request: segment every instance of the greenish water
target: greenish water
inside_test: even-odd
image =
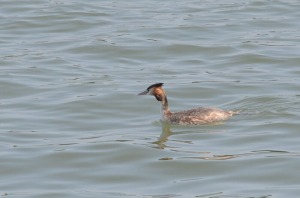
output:
[[[250,198],[298,197],[300,192],[300,177],[298,170],[300,163],[299,129],[300,103],[299,85],[300,67],[300,42],[299,2],[291,0],[283,1],[176,1],[43,1],[29,1],[2,1],[0,9],[0,63],[1,67],[0,90],[0,176],[0,197],[156,197]],[[166,126],[160,122],[160,105],[153,97],[143,97],[135,95],[156,82],[164,82],[171,108],[175,111],[201,106],[214,106],[226,109],[242,109],[242,114],[220,124],[194,127]]]

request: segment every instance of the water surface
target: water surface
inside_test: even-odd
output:
[[[29,1],[2,1],[0,11],[0,62],[1,66],[0,91],[0,157],[0,196],[7,197],[165,197],[243,198],[298,197],[300,192],[300,178],[298,171],[300,162],[299,131],[300,102],[299,85],[299,51],[299,2],[294,0],[282,1],[241,1],[231,0],[219,2],[211,1],[90,1]],[[142,97],[135,95],[156,82],[164,82],[172,111],[202,106],[214,106],[226,109],[242,110],[241,114],[226,122],[215,125],[186,127],[182,126],[170,126],[160,123],[159,103],[153,97]]]

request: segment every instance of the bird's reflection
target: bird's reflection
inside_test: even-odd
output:
[[[171,127],[169,123],[162,121],[161,120],[162,129],[161,134],[157,141],[153,142],[154,145],[155,143],[158,147],[158,148],[163,149],[167,146],[164,144],[168,141],[168,137],[172,135],[174,133],[170,130],[170,126]]]
[[[175,146],[170,146],[170,144],[167,145],[170,136],[176,134],[181,134],[185,132],[173,132],[172,133],[171,128],[173,126],[168,123],[161,121],[161,127],[162,125],[161,134],[157,141],[153,142],[152,143],[152,148],[154,144],[154,148],[158,149],[162,149],[171,148],[171,150],[177,153],[179,152],[182,153],[186,154],[188,156],[181,157],[177,159],[191,159],[212,160],[228,160],[233,158],[240,157],[240,155],[232,154],[226,154],[216,155],[209,151],[201,151],[195,150],[197,151],[189,150],[185,150],[184,148]],[[192,141],[188,141],[176,140],[177,143],[192,144],[194,143]],[[164,157],[166,158],[162,158],[159,160],[173,160],[173,157]]]

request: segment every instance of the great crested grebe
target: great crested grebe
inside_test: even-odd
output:
[[[238,111],[227,111],[220,109],[212,107],[201,107],[193,109],[177,112],[171,112],[169,106],[168,107],[168,102],[166,94],[163,88],[162,87],[163,83],[157,83],[150,86],[143,92],[138,94],[139,95],[153,95],[157,100],[161,102],[161,107],[162,119],[167,122],[172,124],[187,125],[194,125],[207,124],[219,122],[229,119],[230,117],[239,113]]]

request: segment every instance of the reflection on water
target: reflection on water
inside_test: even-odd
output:
[[[178,132],[174,133],[171,129],[172,125],[165,122],[161,121],[161,133],[157,141],[151,143],[155,145],[153,148],[161,149],[165,149],[167,148],[171,151],[177,154],[177,153],[188,155],[183,157],[168,157],[160,158],[160,160],[166,160],[185,159],[189,159],[212,160],[228,160],[236,158],[256,156],[272,157],[276,157],[280,156],[285,157],[299,157],[300,153],[296,152],[292,152],[275,150],[255,150],[250,152],[242,153],[219,154],[209,151],[187,150],[185,149],[184,144],[198,144],[193,142],[193,140],[168,140],[173,135],[178,135],[187,133],[185,132]],[[170,145],[174,142],[178,144],[175,146]]]
[[[181,126],[179,125],[173,125],[161,120],[160,122],[161,124],[161,133],[157,141],[153,142],[153,144],[161,145],[160,148],[162,149],[165,147],[164,142],[165,144],[168,140],[168,137],[172,135],[176,135],[185,134],[188,132],[184,131],[173,133],[171,129],[172,127]],[[189,126],[182,126],[187,128],[191,127],[199,127],[197,128],[204,127],[215,126],[223,124],[223,122],[216,122],[218,123],[208,124],[201,125]],[[182,142],[186,143],[190,143],[193,141],[182,141]]]
[[[168,141],[168,137],[172,135],[173,134],[171,130],[170,129],[170,124],[167,123],[163,121],[161,121],[161,123],[162,127],[160,136],[157,141],[153,142],[154,145],[155,143],[158,147],[157,148],[163,149],[167,146],[166,145],[165,143]]]

